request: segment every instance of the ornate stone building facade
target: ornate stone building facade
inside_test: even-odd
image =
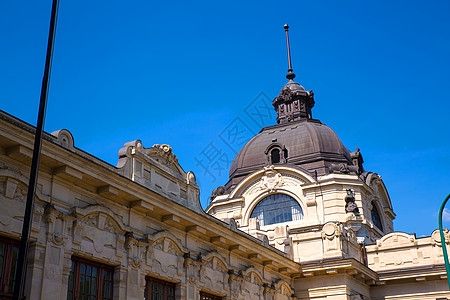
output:
[[[264,128],[244,146],[234,159],[230,171],[230,178],[227,184],[214,190],[206,212],[222,220],[233,218],[241,230],[255,237],[268,240],[270,245],[285,253],[300,266],[301,271],[292,277],[294,296],[298,299],[445,299],[449,296],[438,230],[434,231],[430,237],[417,239],[414,234],[394,232],[393,223],[395,216],[385,185],[378,174],[364,170],[362,155],[357,147],[353,153],[344,146],[332,129],[312,117],[312,109],[315,103],[313,94],[294,81],[295,76],[290,68],[287,76],[288,82],[272,103],[277,113],[277,125]]]
[[[278,115],[276,125],[265,128],[245,145],[232,162],[229,183],[213,191],[210,204],[205,213],[199,203],[199,190],[194,173],[183,170],[170,146],[158,144],[146,149],[139,140],[126,143],[119,153],[119,164],[115,167],[73,146],[74,139],[69,131],[61,130],[44,136],[27,271],[26,290],[27,299],[203,299],[245,299],[249,300],[336,299],[445,299],[449,296],[439,236],[436,230],[430,237],[416,238],[414,234],[394,232],[393,223],[395,216],[388,193],[379,175],[364,170],[362,156],[358,149],[351,153],[331,129],[312,117],[314,94],[293,81],[295,75],[290,71],[287,83],[273,102]],[[10,299],[25,204],[34,133],[33,126],[0,111],[0,299]]]
[[[117,168],[74,147],[74,139],[69,131],[61,130],[44,136],[41,162],[32,230],[26,291],[27,299],[201,299],[290,299],[293,294],[292,275],[298,272],[298,264],[290,259],[289,255],[270,246],[268,240],[255,238],[241,231],[234,220],[221,221],[205,213],[199,203],[199,191],[193,172],[185,172],[178,163],[177,158],[169,145],[156,145],[145,149],[140,141],[127,142],[120,152]],[[34,127],[5,113],[0,111],[0,263],[1,276],[0,299],[10,299],[13,285],[13,278],[23,218],[34,134]]]

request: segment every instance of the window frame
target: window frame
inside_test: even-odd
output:
[[[290,195],[283,193],[275,193],[266,196],[257,202],[255,206],[251,209],[250,218],[257,218],[261,226],[266,226],[296,221],[301,221],[304,217],[304,212],[302,207],[298,201]],[[290,217],[289,221],[285,214],[288,213]],[[296,204],[296,206],[290,205],[291,203]],[[265,200],[268,203],[264,203]]]
[[[281,152],[279,148],[278,147],[274,147],[270,152],[270,158],[271,164],[279,164],[281,161]]]
[[[288,154],[288,150],[286,148],[284,144],[281,144],[277,142],[272,142],[266,149],[264,152],[267,158],[267,163],[270,165],[279,164],[283,164],[287,163]],[[274,150],[278,150],[278,154],[275,154]],[[276,155],[276,159],[274,160],[275,156]]]
[[[98,268],[98,275],[96,279],[96,288],[95,299],[101,300],[108,299],[113,299],[114,285],[114,267],[109,265],[90,260],[75,256],[72,256],[71,261],[72,261],[72,265],[69,276],[67,292],[67,299],[69,299],[69,293],[72,293],[72,299],[78,299],[80,296],[81,264],[83,264],[87,267],[93,267]],[[103,295],[104,282],[103,275],[103,271],[109,272],[111,276],[110,285],[110,296],[106,298]],[[71,281],[71,275],[72,277],[72,291],[69,290]]]
[[[153,283],[157,284],[162,285],[163,289],[163,300],[176,300],[175,295],[176,283],[162,280],[154,277],[148,276],[145,277],[146,282],[145,289],[144,299],[148,300],[152,299],[152,293],[151,284]],[[173,293],[173,296],[169,295],[169,289],[172,289]]]
[[[0,273],[0,299],[6,299],[11,298],[12,300],[14,290],[15,278],[17,268],[18,252],[20,248],[20,242],[0,235],[0,244],[6,245],[2,261]],[[17,250],[17,257],[15,261],[15,270],[11,273],[11,269],[14,263],[14,248],[18,249]],[[12,286],[10,285],[12,281]]]
[[[384,228],[383,219],[381,215],[377,205],[374,200],[371,203],[372,208],[371,211],[371,220],[375,227],[381,231],[384,232]]]

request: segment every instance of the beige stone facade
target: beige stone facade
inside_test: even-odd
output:
[[[255,237],[266,236],[270,245],[286,253],[296,262],[300,263],[301,273],[294,275],[293,288],[298,299],[444,299],[449,296],[439,235],[437,230],[429,237],[416,239],[415,235],[398,232],[393,232],[393,221],[395,217],[390,200],[384,185],[379,175],[371,172],[363,182],[358,175],[330,174],[315,179],[299,168],[285,165],[267,167],[250,175],[235,188],[232,193],[219,196],[212,201],[206,211],[214,216],[224,219],[233,216],[240,225],[240,229]],[[303,219],[284,223],[260,226],[257,219],[249,217],[255,206],[268,195],[281,193],[289,195],[299,202],[303,212]],[[348,189],[353,191],[356,204],[360,209],[359,214],[346,213],[344,198]],[[371,214],[375,204],[378,208],[382,222],[382,230],[373,224]]]
[[[321,299],[445,299],[449,297],[441,245],[437,230],[429,237],[417,238],[413,235],[393,231],[394,212],[386,189],[379,175],[370,172],[363,180],[358,175],[330,173],[316,178],[302,169],[287,165],[269,165],[247,176],[229,193],[215,197],[205,212],[200,205],[199,192],[194,173],[183,170],[170,146],[160,144],[145,148],[140,140],[126,143],[119,153],[119,163],[115,167],[75,147],[73,138],[69,131],[61,130],[44,136],[32,229],[26,290],[27,299],[68,299],[78,261],[88,262],[112,272],[112,299],[143,299],[151,278],[174,286],[175,299],[200,299],[200,293],[206,293],[215,299]],[[34,127],[0,111],[0,244],[13,245],[20,239],[34,136]],[[262,198],[276,194],[288,195],[298,202],[302,213],[299,220],[261,226],[251,213]],[[351,193],[359,213],[346,213],[346,196]],[[375,205],[382,224],[374,224],[372,216]],[[9,296],[7,286],[2,286],[0,298]]]

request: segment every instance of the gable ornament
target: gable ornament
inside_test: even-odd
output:
[[[262,176],[257,188],[254,192],[263,191],[267,191],[272,192],[276,189],[285,185],[284,182],[282,175],[279,172],[275,170],[273,165],[266,167],[264,167],[264,175]]]

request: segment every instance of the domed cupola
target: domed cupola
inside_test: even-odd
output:
[[[307,90],[294,81],[295,75],[292,69],[289,48],[288,28],[285,24],[289,65],[286,83],[272,103],[277,113],[277,124],[263,128],[259,133],[249,140],[237,154],[232,162],[228,181],[225,186],[218,187],[212,192],[206,212],[217,218],[229,223],[233,220],[239,229],[257,238],[264,238],[271,245],[287,254],[301,264],[331,261],[350,258],[364,263],[364,255],[358,243],[373,243],[376,239],[393,230],[392,220],[395,218],[386,188],[377,174],[364,171],[362,156],[358,148],[352,153],[345,147],[335,132],[320,121],[312,118],[311,111],[315,103],[313,92]]]
[[[274,99],[272,103],[277,113],[277,124],[285,124],[289,122],[297,121],[303,119],[311,119],[312,117],[311,110],[315,103],[314,100],[314,93],[311,91],[307,91],[299,84],[290,79],[288,83],[284,86],[280,92],[279,96]]]
[[[323,175],[338,169],[344,169],[358,172],[353,164],[351,153],[342,143],[334,131],[319,121],[312,118],[311,111],[315,104],[313,91],[307,91],[299,84],[294,81],[295,76],[291,64],[288,33],[289,26],[285,24],[288,54],[288,73],[286,77],[289,81],[281,90],[279,96],[274,99],[272,103],[277,113],[277,125],[263,128],[260,133],[253,137],[238,153],[232,163],[230,170],[230,179],[225,188],[228,193],[249,174],[268,165],[281,164],[294,165],[308,172],[313,176]]]

